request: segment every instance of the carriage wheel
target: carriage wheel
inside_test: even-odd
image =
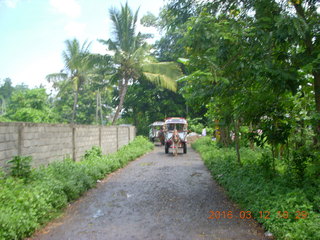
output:
[[[183,148],[183,153],[186,154],[187,152],[187,145],[188,144],[184,143]]]

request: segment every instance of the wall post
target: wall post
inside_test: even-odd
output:
[[[99,146],[102,150],[102,128],[103,127],[99,126]]]
[[[76,130],[75,125],[70,126],[72,127],[72,157],[73,161],[76,161],[76,142],[75,140],[76,136],[75,138]]]
[[[130,135],[130,128],[132,127],[128,126],[127,129],[128,127],[128,142],[129,144],[131,140]]]
[[[117,152],[119,148],[119,128],[120,127],[116,126],[116,136],[117,148]]]
[[[22,156],[23,140],[23,136],[24,124],[22,123],[20,123],[18,127],[18,156]]]

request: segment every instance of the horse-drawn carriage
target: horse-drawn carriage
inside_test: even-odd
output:
[[[149,133],[149,137],[150,141],[154,142],[159,141],[163,146],[164,144],[164,139],[163,128],[164,122],[157,121],[159,122],[155,122],[149,125],[150,128]]]
[[[187,122],[185,118],[175,117],[171,117],[173,118],[167,118],[163,126],[165,142],[165,153],[169,153],[169,149],[173,150],[174,155],[177,155],[179,147],[183,149],[183,153],[187,154],[187,136],[188,132],[187,127],[188,126]]]

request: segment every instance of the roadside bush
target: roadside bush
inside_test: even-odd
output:
[[[299,185],[301,185],[305,177],[305,171],[307,167],[308,163],[312,161],[314,157],[311,152],[313,152],[305,146],[303,146],[298,149],[293,151],[292,158],[290,162],[291,169],[290,170],[292,171],[290,171],[295,178],[296,183]]]
[[[32,158],[29,156],[25,157],[23,156],[15,156],[12,160],[8,161],[8,163],[10,166],[10,175],[14,177],[24,178],[28,178],[31,172],[31,164]]]
[[[1,181],[5,178],[5,173],[1,167],[0,168],[0,183],[1,185]]]
[[[76,199],[87,190],[95,185],[98,180],[104,178],[107,174],[124,166],[130,161],[135,159],[152,149],[154,145],[145,138],[138,136],[129,144],[119,149],[118,152],[105,156],[101,152],[100,148],[94,147],[87,152],[80,162],[75,162],[69,159],[62,161],[52,163],[47,166],[32,170],[19,166],[28,166],[22,164],[20,165],[16,164],[14,169],[19,169],[15,175],[20,177],[15,177],[9,176],[6,179],[0,171],[0,239],[22,239],[29,236],[38,228],[42,225],[58,215],[62,208],[66,206],[68,202]],[[20,156],[19,161],[24,158]],[[26,162],[30,163],[28,158]]]
[[[187,119],[188,121],[189,130],[192,132],[197,132],[195,133],[201,134],[202,132],[202,128],[203,130],[204,126],[200,121],[201,121],[201,118],[195,118],[193,119]]]
[[[292,184],[292,178],[283,173],[276,172],[271,179],[269,174],[271,171],[269,156],[264,153],[261,150],[253,151],[249,149],[241,149],[243,167],[238,166],[234,149],[216,147],[214,143],[208,138],[201,138],[192,145],[200,154],[203,160],[215,179],[226,189],[230,198],[239,204],[244,211],[250,211],[257,221],[263,224],[264,228],[274,234],[278,239],[293,240],[305,239],[312,240],[320,239],[320,193],[319,188],[320,180],[313,178],[309,178],[298,188],[296,184]]]
[[[102,149],[101,151],[100,147],[96,146],[94,146],[90,149],[85,151],[85,155],[82,157],[87,160],[94,158],[92,159],[96,159],[98,157],[102,157]]]

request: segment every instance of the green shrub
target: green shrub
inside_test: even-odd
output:
[[[297,187],[297,185],[292,183],[292,177],[286,173],[276,172],[270,179],[271,165],[271,157],[261,150],[254,151],[244,148],[240,149],[243,163],[242,167],[238,166],[234,149],[226,148],[219,148],[208,138],[201,138],[192,145],[200,154],[203,160],[215,179],[227,190],[228,195],[242,207],[242,210],[251,211],[256,220],[263,224],[264,228],[274,234],[278,239],[293,240],[305,239],[316,240],[320,239],[320,192],[319,190],[320,180],[311,176],[305,180],[301,186]],[[308,213],[307,218],[302,218],[300,213],[304,212]],[[282,217],[286,211],[290,213],[287,218]],[[265,219],[266,213],[270,213],[270,219]]]
[[[201,118],[196,118],[192,119],[187,119],[188,121],[188,127],[190,131],[195,132],[199,134],[203,133],[202,132],[202,128],[203,130],[204,126],[201,122]]]
[[[307,164],[312,161],[314,157],[311,152],[306,146],[303,146],[298,149],[293,151],[292,158],[290,163],[291,169],[290,169],[292,174],[294,175],[298,185],[301,185],[305,177],[305,171],[307,167]]]
[[[92,159],[94,159],[98,157],[102,157],[102,152],[101,148],[97,146],[94,146],[90,149],[85,151],[85,154],[83,158],[86,160],[94,158]]]
[[[3,171],[1,167],[0,168],[0,183],[1,185],[1,181],[4,180],[5,176],[5,172]]]
[[[10,166],[10,175],[14,177],[24,178],[28,178],[31,172],[31,164],[32,158],[29,156],[25,157],[23,156],[15,156],[12,160],[8,161],[8,163]]]
[[[29,167],[30,163],[29,159],[21,157],[17,158],[13,161],[12,176],[5,178],[0,171],[0,239],[22,239],[28,237],[39,227],[57,215],[62,208],[66,206],[68,202],[76,199],[88,189],[94,186],[98,179],[104,178],[107,174],[124,166],[130,161],[135,159],[153,148],[153,144],[143,137],[136,137],[134,141],[123,147],[117,152],[103,157],[101,150],[97,147],[88,150],[80,162],[75,162],[69,159],[63,161],[51,163],[46,167],[42,167],[31,171]],[[29,178],[26,182],[24,177]]]
[[[258,165],[261,166],[261,169],[265,176],[265,177],[270,178],[272,177],[273,173],[273,168],[272,164],[274,160],[273,160],[272,156],[269,155],[271,154],[263,153],[261,157],[259,158]]]

